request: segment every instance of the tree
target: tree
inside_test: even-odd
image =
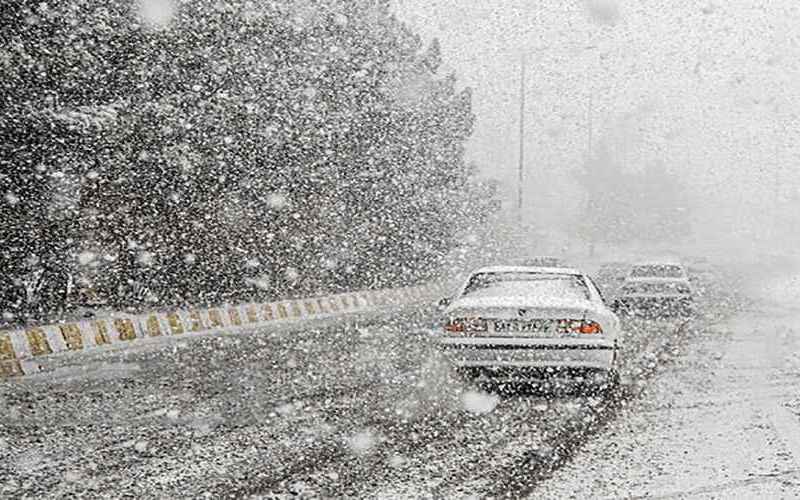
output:
[[[469,221],[461,212],[473,186],[464,159],[464,144],[472,129],[471,93],[457,88],[454,75],[440,76],[441,51],[436,40],[424,51],[420,38],[391,15],[388,1],[342,0],[268,2],[191,0],[179,3],[174,17],[148,24],[126,0],[45,4],[14,0],[0,15],[2,30],[11,43],[10,77],[0,83],[6,95],[0,157],[7,203],[2,206],[4,261],[13,276],[22,276],[33,255],[45,255],[53,270],[79,271],[82,285],[99,290],[114,306],[142,306],[155,297],[160,305],[225,301],[410,283],[429,277]],[[53,173],[71,179],[75,201],[53,218]]]

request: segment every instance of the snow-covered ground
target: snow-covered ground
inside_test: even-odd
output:
[[[49,375],[3,383],[0,401],[0,496],[124,495],[165,497],[180,496],[317,495],[327,497],[454,497],[474,494],[518,497],[533,492],[551,472],[585,455],[584,445],[604,440],[614,422],[633,420],[627,410],[650,395],[640,393],[669,360],[730,308],[717,290],[704,298],[708,314],[690,327],[667,323],[628,323],[625,335],[625,390],[613,398],[571,393],[488,394],[454,379],[429,347],[429,331],[440,323],[433,308],[407,308],[374,316],[280,331],[251,331],[150,346],[130,351],[114,351],[66,357],[63,366],[52,366]]]
[[[800,318],[800,277],[791,266],[738,270],[753,302],[731,318],[702,330],[662,372],[646,390],[646,395],[624,410],[597,439],[591,440],[573,461],[536,489],[534,498],[800,498],[800,332],[797,326]]]

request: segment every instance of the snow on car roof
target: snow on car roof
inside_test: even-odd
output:
[[[472,275],[482,273],[519,273],[521,272],[557,274],[570,275],[581,275],[585,274],[573,268],[551,267],[529,266],[490,266],[477,269],[471,272]]]

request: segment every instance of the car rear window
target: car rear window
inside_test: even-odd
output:
[[[639,266],[634,266],[631,273],[631,277],[642,278],[646,277],[665,278],[680,278],[684,276],[682,267],[678,265],[641,265]]]
[[[622,292],[626,294],[689,294],[690,290],[688,286],[682,283],[633,283],[624,286]]]
[[[512,295],[517,296],[557,297],[585,300],[590,298],[590,292],[582,276],[561,274],[512,272],[499,272],[497,273],[479,273],[472,276],[462,295],[463,296],[477,296],[488,297]]]

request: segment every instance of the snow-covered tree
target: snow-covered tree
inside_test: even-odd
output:
[[[153,12],[128,1],[37,3],[13,0],[0,15],[4,38],[10,41],[3,59],[8,75],[1,84],[4,96],[2,161],[3,221],[15,221],[2,229],[4,267],[20,275],[31,256],[56,255],[55,268],[84,276],[80,281],[121,306],[157,298],[161,303],[210,302],[414,282],[431,275],[467,221],[456,215],[473,184],[464,161],[464,144],[473,129],[470,90],[459,90],[453,75],[440,75],[441,53],[436,40],[425,49],[419,37],[392,16],[387,2],[343,0],[269,2],[193,0],[176,3],[173,10]],[[74,203],[53,220],[54,178],[68,179]],[[3,292],[11,294],[19,285],[7,282]]]

